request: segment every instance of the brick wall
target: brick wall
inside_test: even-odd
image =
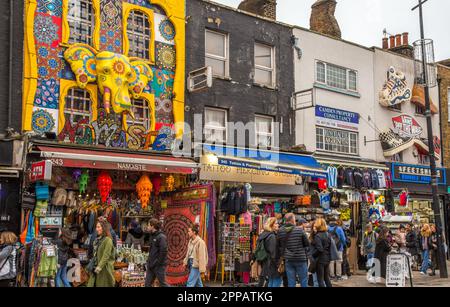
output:
[[[448,99],[448,91],[450,88],[450,67],[438,65],[438,73],[440,81],[440,91],[441,121],[443,136],[442,134],[443,141],[444,161],[445,167],[450,168],[450,129]]]

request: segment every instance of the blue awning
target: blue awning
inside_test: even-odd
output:
[[[238,167],[276,172],[295,175],[315,177],[318,178],[326,178],[327,174],[324,168],[313,156],[282,152],[265,150],[250,149],[231,147],[217,145],[203,144],[203,150],[205,154],[213,154],[218,157],[218,161],[219,165]]]

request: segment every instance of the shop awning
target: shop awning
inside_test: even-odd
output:
[[[54,166],[59,167],[86,168],[112,170],[135,171],[165,173],[192,174],[196,172],[198,168],[198,164],[188,159],[178,158],[166,156],[159,156],[129,153],[122,153],[99,151],[65,148],[61,148],[38,146],[41,157],[52,161]]]
[[[367,168],[372,169],[389,170],[389,167],[384,164],[374,162],[359,160],[349,160],[334,158],[316,157],[318,162],[322,164],[328,165],[339,166],[357,168]]]
[[[203,144],[203,150],[204,154],[211,154],[217,157],[217,163],[218,165],[242,168],[293,175],[306,176],[321,178],[327,178],[327,171],[312,156],[283,152],[264,150],[250,149],[222,146],[217,145]]]

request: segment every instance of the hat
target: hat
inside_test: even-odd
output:
[[[297,224],[302,225],[307,223],[307,221],[303,218],[297,218],[296,220]]]

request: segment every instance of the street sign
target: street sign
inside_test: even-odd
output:
[[[30,179],[32,182],[39,181],[47,181],[51,180],[52,170],[52,163],[50,160],[47,160],[38,162],[32,164],[31,168]]]
[[[405,255],[401,254],[392,254],[387,256],[386,277],[386,287],[405,287],[407,271],[407,260]]]

